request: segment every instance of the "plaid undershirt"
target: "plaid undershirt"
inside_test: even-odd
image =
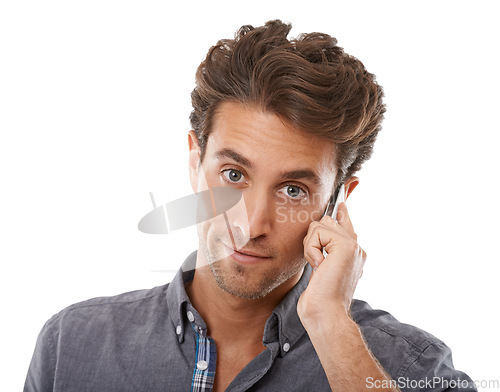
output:
[[[197,337],[196,342],[196,363],[193,374],[191,392],[203,392],[212,391],[214,382],[216,366],[216,349],[215,342],[211,339],[199,333],[193,325]]]

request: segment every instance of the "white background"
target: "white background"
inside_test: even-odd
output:
[[[0,10],[0,182],[1,338],[0,391],[21,390],[39,330],[50,316],[69,304],[85,299],[163,284],[171,280],[172,273],[154,270],[176,270],[189,252],[197,247],[195,229],[187,229],[164,236],[145,235],[137,230],[137,221],[152,208],[148,192],[153,191],[158,205],[190,193],[187,166],[187,133],[189,129],[190,97],[196,68],[210,46],[220,38],[230,38],[241,24],[259,25],[275,17],[293,23],[292,37],[302,32],[321,31],[335,36],[347,52],[361,59],[384,87],[388,112],[372,159],[359,174],[361,183],[347,203],[354,223],[369,258],[356,295],[377,308],[388,310],[401,321],[416,325],[440,337],[453,349],[455,365],[475,379],[500,379],[497,332],[499,288],[498,190],[499,96],[498,16],[493,1],[437,1],[399,2],[395,1],[289,2],[203,2],[113,1],[3,1]]]

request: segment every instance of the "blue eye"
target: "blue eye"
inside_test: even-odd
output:
[[[300,194],[301,190],[299,187],[295,186],[287,186],[287,190],[286,190],[288,195],[295,198],[296,196],[297,198]]]
[[[245,177],[243,175],[240,171],[233,169],[228,169],[223,171],[224,176],[230,181],[233,182],[240,182],[241,179]]]
[[[307,192],[305,191],[300,187],[296,185],[286,185],[286,186],[282,188],[283,192],[284,193],[291,198],[297,199],[298,198],[304,198],[307,196]]]

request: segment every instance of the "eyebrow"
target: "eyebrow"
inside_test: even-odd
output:
[[[311,181],[315,184],[317,185],[321,185],[322,183],[321,179],[317,174],[310,170],[305,169],[307,170],[297,170],[286,172],[282,172],[281,175],[282,179],[290,179],[295,180],[306,179]]]
[[[306,179],[311,181],[318,186],[322,184],[321,178],[313,171],[308,169],[301,169],[299,170],[295,170],[284,172],[280,172],[280,176],[282,180],[295,180]],[[250,169],[254,167],[251,162],[240,154],[228,148],[223,148],[215,153],[215,157],[218,159],[224,158],[228,158]]]
[[[229,158],[240,164],[249,168],[252,168],[252,164],[249,160],[233,150],[226,148],[224,148],[216,152],[215,157],[218,159],[225,158]]]

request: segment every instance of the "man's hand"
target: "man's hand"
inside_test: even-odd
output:
[[[323,217],[320,221],[311,223],[307,234],[304,240],[304,252],[306,260],[315,270],[311,277],[308,287],[300,297],[297,308],[299,316],[304,324],[310,322],[314,323],[323,319],[325,311],[331,317],[333,311],[348,315],[350,306],[358,281],[361,277],[367,253],[357,244],[357,237],[347,211],[346,204],[341,202],[338,209],[337,221],[328,216]],[[322,251],[324,247],[327,254],[325,259]]]
[[[301,321],[309,336],[328,379],[332,390],[359,392],[366,389],[367,379],[375,380],[382,385],[390,385],[391,379],[369,350],[357,325],[350,317],[350,307],[355,289],[361,276],[367,255],[359,245],[345,203],[340,203],[337,216],[338,222],[330,217],[324,217],[318,222],[312,222],[304,241],[304,256],[316,271],[312,273],[308,286],[299,299],[297,309]],[[398,391],[398,388],[381,388],[379,391]],[[327,254],[326,258],[323,257],[323,246]]]

